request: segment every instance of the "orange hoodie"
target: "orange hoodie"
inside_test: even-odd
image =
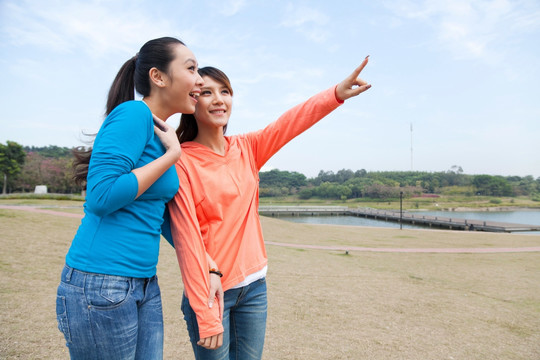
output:
[[[182,144],[182,154],[176,166],[180,184],[179,190],[169,205],[172,235],[182,275],[186,295],[197,316],[200,338],[205,338],[223,332],[218,306],[208,308],[209,286],[209,268],[206,258],[206,252],[213,258],[223,273],[222,282],[224,292],[244,280],[246,276],[262,269],[267,265],[267,257],[258,213],[259,197],[259,169],[282,147],[335,109],[342,103],[335,98],[335,86],[286,111],[280,118],[262,130],[238,136],[226,136],[226,152],[223,156],[196,142],[186,142]]]

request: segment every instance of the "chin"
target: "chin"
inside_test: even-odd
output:
[[[195,106],[190,104],[191,105],[184,106],[180,112],[184,114],[193,114],[195,111]]]

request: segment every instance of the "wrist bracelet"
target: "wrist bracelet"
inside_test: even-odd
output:
[[[219,270],[214,268],[210,268],[212,269],[209,269],[209,273],[219,275],[221,277],[223,277],[223,273]]]

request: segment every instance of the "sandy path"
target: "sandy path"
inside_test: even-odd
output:
[[[498,253],[521,252],[540,252],[540,247],[528,247],[506,248],[379,248],[365,247],[343,246],[330,246],[316,245],[296,244],[272,242],[266,241],[266,245],[273,245],[287,247],[307,249],[318,249],[327,250],[346,251],[369,252],[409,253]]]
[[[32,212],[43,213],[53,215],[70,217],[77,218],[81,218],[84,216],[81,214],[77,214],[50,210],[37,208],[32,206],[16,205],[0,205],[0,209],[19,210],[27,211]]]

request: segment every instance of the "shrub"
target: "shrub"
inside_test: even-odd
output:
[[[298,195],[300,199],[305,200],[310,199],[313,195],[313,191],[309,188],[304,188],[298,192]]]

